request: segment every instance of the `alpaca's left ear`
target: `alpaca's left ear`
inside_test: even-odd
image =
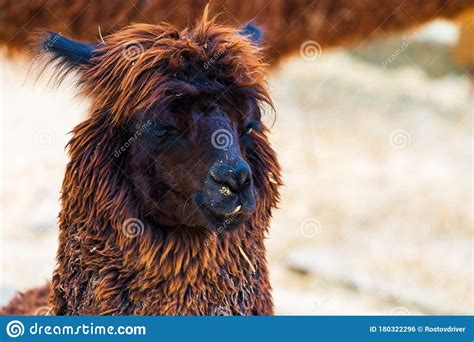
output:
[[[46,57],[46,64],[56,63],[55,65],[60,72],[66,73],[74,70],[78,70],[86,68],[92,65],[92,57],[94,56],[97,46],[93,44],[79,42],[65,37],[58,33],[46,31],[47,32],[42,31],[34,35],[33,43],[34,59],[38,57]]]
[[[247,37],[257,46],[261,44],[263,40],[263,30],[258,26],[252,22],[250,22],[240,27],[240,34]]]

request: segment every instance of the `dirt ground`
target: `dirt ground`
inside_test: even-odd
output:
[[[275,212],[270,235],[267,243],[277,314],[473,314],[473,272],[472,129],[473,97],[469,91],[468,78],[461,72],[448,72],[434,78],[425,70],[438,62],[408,63],[396,68],[385,68],[378,62],[360,57],[361,49],[370,54],[372,44],[351,50],[324,52],[313,59],[296,56],[280,66],[269,78],[277,113],[264,118],[272,127],[272,140],[281,160],[285,184],[280,209]],[[44,283],[52,273],[56,251],[58,196],[67,158],[64,147],[69,137],[68,132],[83,119],[88,107],[88,100],[74,97],[72,80],[68,80],[58,89],[45,90],[45,78],[34,84],[24,67],[26,61],[9,59],[2,55],[1,60],[0,92],[2,133],[1,182],[1,244],[0,303],[5,303],[14,292]]]

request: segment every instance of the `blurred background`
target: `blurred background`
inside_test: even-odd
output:
[[[437,21],[417,29],[343,49],[324,50],[312,42],[271,71],[269,81],[277,115],[268,114],[265,119],[272,128],[271,139],[282,163],[284,183],[280,209],[275,211],[267,244],[277,314],[338,315],[473,314],[473,207],[472,186],[473,138],[472,134],[473,88],[469,74],[472,40],[474,29],[471,16],[461,30],[458,22]],[[2,137],[1,178],[1,247],[0,304],[5,304],[15,292],[46,283],[54,267],[58,233],[56,219],[59,209],[58,198],[67,158],[64,146],[70,137],[67,133],[86,116],[89,100],[75,96],[72,78],[68,78],[59,89],[46,88],[48,75],[34,83],[35,75],[28,74],[27,59],[21,56],[11,56],[4,51],[0,58],[0,86]]]

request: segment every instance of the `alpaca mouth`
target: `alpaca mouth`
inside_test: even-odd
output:
[[[233,209],[227,212],[219,212],[205,204],[201,197],[196,200],[202,216],[208,227],[212,229],[220,232],[233,230],[241,226],[243,222],[247,219],[249,213],[244,211],[241,204],[236,205]]]
[[[242,206],[240,205],[239,205],[231,212],[222,214],[214,213],[211,209],[210,212],[215,218],[219,220],[223,220],[229,222],[244,216],[244,214],[242,210]]]
[[[233,230],[239,227],[246,220],[247,216],[242,210],[242,206],[238,205],[232,212],[222,214],[213,212],[212,209],[206,208],[206,211],[209,216],[207,219],[211,224],[214,229],[218,231],[228,231]]]

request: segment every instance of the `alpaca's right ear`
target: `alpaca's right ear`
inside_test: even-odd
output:
[[[66,38],[59,33],[44,31],[40,31],[35,34],[32,42],[33,50],[33,59],[41,58],[45,58],[46,65],[53,64],[59,69],[59,71],[66,74],[71,71],[84,69],[92,65],[92,58],[94,55],[98,45],[80,42]]]

